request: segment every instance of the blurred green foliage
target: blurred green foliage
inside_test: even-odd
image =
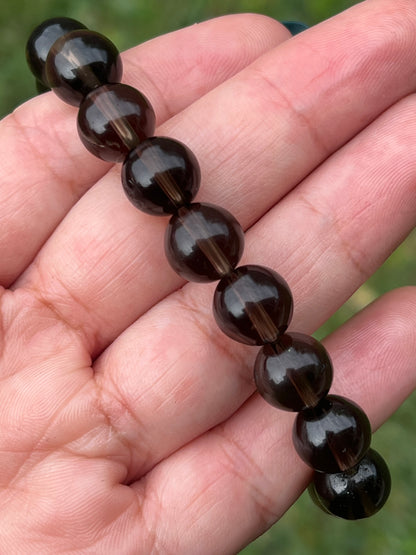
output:
[[[33,27],[46,18],[61,15],[71,16],[110,37],[122,50],[155,36],[218,15],[239,12],[260,12],[281,20],[298,20],[312,25],[357,3],[346,0],[200,0],[171,1],[167,0],[152,1],[140,0],[63,0],[3,0],[0,9],[0,73],[1,77],[0,100],[0,117],[34,94],[33,80],[26,67],[24,56],[24,45]],[[413,425],[416,413],[416,399],[413,395],[374,437],[374,444],[388,460],[393,478],[393,492],[385,509],[372,519],[352,523],[330,518],[316,509],[304,494],[277,525],[243,551],[244,555],[309,555],[314,554],[361,555],[416,555],[416,528],[414,523],[416,500],[416,481],[414,433]],[[318,333],[319,338],[324,336],[369,302],[388,290],[407,284],[416,284],[416,235],[414,232],[385,264],[334,316]]]

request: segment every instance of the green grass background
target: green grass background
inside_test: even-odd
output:
[[[26,68],[23,47],[32,28],[44,19],[57,15],[66,15],[82,21],[88,26],[110,37],[122,50],[152,37],[214,16],[245,11],[264,13],[280,20],[299,20],[312,25],[356,3],[345,0],[189,0],[182,1],[104,0],[2,0],[0,11],[0,117],[34,94],[33,80]],[[388,459],[393,479],[393,492],[387,505],[377,516],[364,521],[346,522],[328,517],[313,506],[305,494],[270,531],[242,551],[243,555],[309,555],[313,554],[362,555],[416,555],[416,456],[414,423],[416,415],[416,398],[414,394],[382,428],[374,437],[373,444]],[[416,234],[414,232],[376,274],[361,288],[319,332],[320,338],[332,330],[361,308],[386,291],[403,285],[416,284]]]

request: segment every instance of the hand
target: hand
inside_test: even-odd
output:
[[[256,350],[231,341],[218,330],[211,313],[213,285],[185,284],[168,266],[162,249],[166,221],[140,213],[126,200],[120,184],[119,170],[90,156],[76,134],[76,110],[48,93],[27,103],[1,123],[1,285],[1,475],[1,553],[180,554],[233,554],[274,523],[305,488],[311,474],[295,453],[290,439],[293,415],[273,409],[254,393],[252,367]],[[160,120],[157,134],[175,137],[191,147],[202,166],[203,184],[198,198],[230,209],[247,231],[244,261],[272,266],[289,282],[295,298],[295,315],[290,329],[312,334],[377,267],[413,228],[416,214],[416,149],[414,45],[416,10],[413,0],[367,1],[291,40],[282,25],[258,15],[224,17],[161,37],[124,54],[125,81],[145,92]],[[335,365],[333,390],[358,402],[367,412],[375,429],[395,410],[415,386],[414,355],[416,347],[416,287],[388,293],[342,327],[325,342]]]

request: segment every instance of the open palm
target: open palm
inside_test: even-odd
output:
[[[297,497],[310,479],[309,470],[298,458],[291,444],[292,414],[274,410],[255,394],[251,368],[257,350],[233,342],[218,330],[211,312],[212,285],[184,284],[167,264],[162,250],[166,220],[139,213],[125,197],[120,184],[120,169],[94,159],[80,143],[76,130],[76,110],[48,93],[27,103],[1,122],[0,237],[1,312],[0,465],[0,553],[182,554],[233,554],[276,521]],[[198,199],[222,205],[233,213],[247,231],[244,261],[271,266],[287,279],[296,300],[292,330],[310,333],[323,323],[398,245],[414,226],[416,211],[416,86],[416,7],[413,0],[370,0],[292,39],[280,24],[262,16],[244,15],[216,19],[154,40],[124,54],[125,81],[147,94],[158,116],[158,135],[173,136],[191,147],[201,164],[203,180]],[[332,391],[354,399],[366,410],[375,429],[392,413],[415,386],[414,355],[416,348],[416,287],[388,293],[328,338],[326,345],[334,361],[336,376]]]

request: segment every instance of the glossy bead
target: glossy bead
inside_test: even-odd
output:
[[[316,472],[308,491],[316,505],[328,513],[341,518],[351,520],[366,518],[373,515],[381,509],[389,497],[391,486],[391,477],[386,463],[379,453],[370,448],[367,453],[356,466],[349,470],[343,472],[330,474]]]
[[[57,39],[74,30],[83,29],[87,28],[81,23],[73,19],[64,17],[57,17],[45,21],[34,29],[27,42],[26,49],[26,58],[30,69],[38,81],[48,88],[45,65],[47,57],[52,46]]]
[[[321,399],[326,396],[331,386],[333,374],[332,364],[328,354],[323,345],[312,337],[299,333],[288,333],[278,338],[276,343],[264,345],[257,355],[254,368],[254,376],[257,389],[264,399],[277,408],[290,411],[300,411],[306,408],[311,408],[318,404]]]
[[[367,416],[359,406],[351,401],[336,395],[328,395],[314,409],[306,409],[298,414],[293,427],[293,440],[295,448],[302,460],[317,471],[333,473],[346,470],[357,464],[369,448],[371,440],[371,427]]]
[[[298,34],[308,29],[309,27],[305,24],[300,22],[294,21],[282,21],[281,23],[288,29],[293,36]]]
[[[246,265],[238,268],[228,276],[224,277],[218,284],[214,294],[213,308],[215,318],[221,330],[234,340],[251,345],[259,345],[275,342],[280,334],[284,333],[291,319],[293,308],[293,302],[291,293],[287,283],[278,273],[269,268],[256,265]]]
[[[124,190],[128,198],[136,207],[145,212],[154,215],[162,215],[173,214],[181,206],[191,203],[198,191],[201,177],[198,161],[190,149],[179,141],[164,137],[152,137],[145,140],[129,154],[122,167],[122,182]]]
[[[48,84],[61,99],[74,106],[79,106],[84,97],[94,89],[106,84],[120,82],[122,74],[122,63],[117,49],[111,41],[99,33],[87,30],[76,30],[65,35],[56,41],[51,48],[46,63],[46,75]]]
[[[238,221],[227,211],[223,208],[206,203],[195,203],[187,207],[180,208],[170,221],[165,234],[165,250],[168,261],[176,272],[189,281],[204,282],[214,281],[229,273],[238,263],[242,255],[244,244],[244,234]]]
[[[147,99],[136,89],[127,85],[118,83],[105,85],[91,91],[81,103],[77,119],[79,135],[84,145],[92,154],[106,161],[119,162],[123,161],[129,152],[148,136],[154,134],[155,124],[155,115],[153,109]]]

